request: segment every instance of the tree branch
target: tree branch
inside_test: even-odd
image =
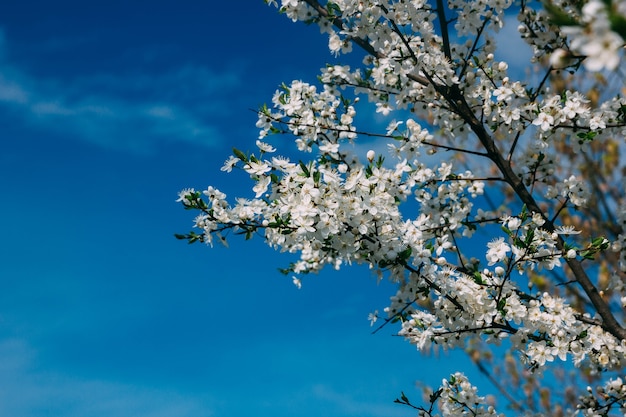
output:
[[[436,12],[438,16],[440,23],[439,22],[440,27],[443,45],[444,53],[448,60],[452,61],[449,36],[448,29],[448,23],[446,19],[445,12],[445,8],[442,0],[437,0],[436,4],[437,4]]]

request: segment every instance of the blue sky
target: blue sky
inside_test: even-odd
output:
[[[436,384],[465,363],[463,354],[424,358],[389,329],[372,336],[367,313],[385,306],[394,289],[385,284],[378,285],[367,269],[348,269],[307,278],[301,291],[276,270],[290,261],[258,242],[231,241],[231,248],[190,246],[173,238],[174,233],[188,232],[193,216],[175,203],[179,189],[215,185],[232,196],[242,192],[240,179],[219,171],[231,148],[253,149],[257,133],[253,109],[268,101],[279,83],[299,79],[314,81],[320,67],[334,59],[327,52],[327,41],[315,27],[295,25],[259,0],[242,1],[232,10],[226,2],[190,1],[41,1],[6,2],[0,9],[0,162],[1,192],[0,311],[0,415],[29,417],[66,416],[232,417],[245,416],[406,416],[413,412],[392,402],[402,392],[417,400],[416,380]]]

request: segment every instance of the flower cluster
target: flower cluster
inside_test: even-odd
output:
[[[614,379],[610,379],[604,386],[597,389],[595,396],[591,387],[587,387],[587,395],[583,396],[578,407],[582,412],[583,416],[588,417],[604,416],[609,415],[610,411],[617,409],[622,415],[626,415],[626,384],[623,378],[619,377]]]
[[[626,19],[626,3],[622,1],[609,2],[600,0],[591,0],[583,2],[558,1],[546,2],[546,9],[538,11],[531,8],[525,9],[520,15],[521,24],[519,28],[521,35],[534,49],[535,57],[541,58],[547,55],[553,68],[563,68],[574,67],[582,63],[588,71],[616,70],[621,60],[625,43],[623,38]]]
[[[471,384],[465,375],[457,372],[449,378],[442,381],[439,405],[442,417],[465,416],[485,417],[490,416],[504,416],[495,411],[494,407],[485,405],[485,398],[477,395],[477,388]]]
[[[606,2],[599,0],[591,0],[582,7],[580,16],[578,21],[580,25],[572,26],[563,26],[562,31],[571,39],[570,50],[586,57],[582,64],[590,71],[599,71],[603,69],[615,70],[620,62],[620,53],[624,46],[624,40],[619,34],[612,30],[611,20],[616,20],[611,14],[617,15],[623,20],[626,16],[626,3],[618,1],[614,2],[615,10],[609,10]],[[563,50],[558,50],[553,61],[561,61],[564,55]]]
[[[178,200],[187,207],[203,211],[195,220],[195,226],[204,232],[200,240],[211,243],[213,233],[231,230],[251,235],[258,230],[264,230],[264,236],[270,246],[301,254],[300,261],[292,266],[293,271],[299,273],[316,271],[329,263],[338,268],[342,263],[365,262],[373,266],[385,267],[413,257],[429,262],[451,246],[444,230],[464,230],[463,222],[473,207],[471,199],[481,194],[483,187],[467,173],[454,174],[451,165],[443,162],[436,171],[423,166],[412,166],[404,159],[392,167],[384,167],[382,157],[365,165],[354,162],[348,167],[339,149],[335,151],[321,150],[328,141],[324,140],[309,140],[307,147],[317,145],[320,154],[318,159],[307,164],[295,163],[284,157],[262,159],[236,151],[237,157],[227,160],[224,169],[230,170],[239,165],[257,183],[253,188],[256,199],[239,199],[234,207],[228,206],[223,193],[210,187],[203,193],[207,200],[202,199],[200,193],[190,189],[182,191]],[[403,220],[399,205],[411,195],[423,208],[423,213],[415,220]],[[259,142],[259,146],[268,149],[265,143]]]

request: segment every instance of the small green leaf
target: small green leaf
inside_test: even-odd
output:
[[[528,210],[526,205],[525,203],[522,207],[521,213],[520,214],[520,218],[522,221],[523,222],[527,219],[528,215]]]
[[[407,248],[398,254],[398,257],[403,261],[405,261],[409,259],[412,253],[412,249],[413,248],[409,247]]]
[[[548,2],[544,2],[544,6],[549,15],[550,22],[557,26],[578,26],[578,23],[572,18],[563,10],[556,6]]]
[[[609,15],[609,20],[611,25],[611,29],[615,32],[619,34],[622,38],[626,38],[626,20],[623,16],[618,13],[612,11]]]
[[[299,161],[299,165],[301,168],[305,176],[308,177],[310,176],[310,172],[307,166],[301,161]]]
[[[583,141],[588,142],[592,141],[597,135],[598,133],[594,131],[590,131],[586,132],[581,132],[577,133],[577,137]]]
[[[236,148],[233,148],[233,151],[234,155],[242,161],[244,162],[248,162],[248,159],[244,153]]]
[[[408,397],[403,393],[405,392],[401,392],[401,398],[404,402],[408,403],[409,401]]]
[[[602,246],[605,240],[605,238],[601,236],[599,237],[597,237],[592,240],[592,246],[597,247],[598,247]]]
[[[434,403],[441,395],[444,389],[440,388],[439,389],[431,394],[429,398],[430,403]]]
[[[519,248],[525,249],[528,247],[526,243],[519,238],[517,237],[515,238],[514,239],[514,245]]]
[[[319,184],[321,177],[321,172],[317,171],[316,170],[313,174],[313,179],[315,183],[315,184]]]
[[[386,260],[383,259],[378,262],[378,266],[381,268],[385,268],[393,264],[393,262]]]

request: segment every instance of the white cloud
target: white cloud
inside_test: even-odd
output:
[[[44,116],[48,115],[57,116],[67,116],[74,115],[78,112],[69,108],[65,107],[61,104],[57,102],[37,102],[32,105],[31,108],[32,113],[38,116]]]
[[[190,397],[166,388],[151,388],[134,386],[127,383],[74,377],[39,368],[36,351],[25,342],[18,339],[0,341],[0,415],[25,417],[46,415],[51,416],[78,417],[86,416],[95,417],[137,417],[209,417],[215,415],[213,408],[215,400],[207,396],[196,395]]]
[[[26,92],[18,84],[6,79],[0,72],[0,101],[5,102],[21,104],[24,104],[28,102],[28,98]]]
[[[7,58],[5,38],[0,30],[0,116],[4,113],[9,114],[13,123],[22,123],[26,129],[36,129],[37,133],[44,131],[62,137],[90,142],[101,146],[128,150],[145,151],[166,142],[186,142],[204,146],[215,146],[224,140],[218,128],[230,110],[224,103],[228,103],[228,97],[240,84],[239,75],[233,71],[218,73],[207,68],[192,66],[184,66],[176,70],[146,73],[125,73],[123,68],[116,74],[91,74],[70,79],[55,77],[36,77],[13,63]]]
[[[153,106],[155,107],[148,108],[146,112],[149,116],[157,118],[171,120],[175,118],[174,112],[172,108],[168,106]]]
[[[327,385],[319,384],[312,387],[311,391],[312,400],[318,403],[327,403],[332,410],[338,415],[349,416],[389,416],[407,416],[407,409],[400,407],[391,401],[387,404],[373,403],[355,398],[351,394],[339,392]]]

